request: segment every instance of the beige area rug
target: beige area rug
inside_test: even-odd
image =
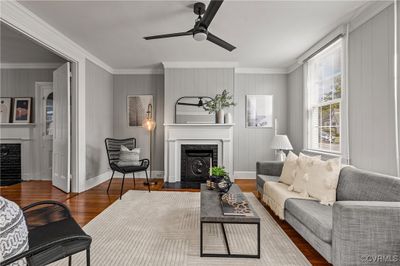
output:
[[[274,265],[311,265],[259,202],[252,193],[244,193],[261,219],[261,259],[219,258],[200,257],[200,228],[200,193],[188,192],[166,192],[154,191],[150,193],[143,191],[129,191],[118,201],[113,204],[83,228],[93,239],[91,251],[91,259],[92,265],[193,265]],[[226,225],[226,230],[232,253],[239,253],[256,254],[256,225]],[[204,252],[222,253],[226,251],[223,241],[222,231],[220,225],[204,224]],[[85,252],[73,256],[72,265],[85,265]],[[63,260],[56,265],[67,265],[67,260]]]

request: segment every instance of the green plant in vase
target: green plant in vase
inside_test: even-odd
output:
[[[222,192],[227,192],[233,183],[230,180],[228,172],[226,171],[224,167],[215,166],[217,167],[212,167],[210,170],[210,178],[207,182],[207,186],[211,189],[217,189]]]
[[[208,111],[210,114],[215,113],[216,115],[216,123],[220,124],[224,123],[224,109],[237,104],[233,102],[233,97],[228,91],[224,90],[221,94],[217,94],[212,100],[206,102],[203,106],[204,110]]]

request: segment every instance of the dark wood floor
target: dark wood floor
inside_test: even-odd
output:
[[[108,195],[106,192],[108,182],[103,183],[83,193],[72,193],[66,194],[52,186],[50,181],[30,181],[6,187],[0,187],[0,195],[19,204],[22,207],[34,202],[51,199],[62,202],[70,208],[72,214],[78,223],[82,226],[86,224],[99,214],[119,198],[121,179],[114,179]],[[301,237],[291,226],[274,215],[270,209],[263,204],[266,209],[274,218],[279,225],[305,256],[309,260],[311,264],[320,266],[331,265]],[[234,180],[244,192],[252,192],[256,194],[256,185],[255,180],[243,180]],[[131,189],[142,190],[146,190],[148,187],[143,185],[144,179],[136,179],[136,185],[134,188],[133,180],[129,179],[125,181],[124,193]],[[158,184],[151,187],[152,190],[177,191],[200,191],[196,189],[184,189],[186,190],[167,189],[163,188],[163,180],[158,180]]]

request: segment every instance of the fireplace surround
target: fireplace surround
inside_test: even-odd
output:
[[[213,145],[217,146],[217,154],[212,156],[217,156],[215,164],[215,158],[213,164],[213,165],[224,166],[233,179],[233,128],[234,124],[164,124],[164,131],[165,143],[164,152],[165,156],[164,173],[164,181],[171,183],[183,181],[181,168],[182,158],[182,146],[187,145]],[[200,168],[207,167],[207,171],[210,166],[204,166],[205,162],[203,165],[198,167]]]

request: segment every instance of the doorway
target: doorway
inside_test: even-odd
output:
[[[39,152],[41,155],[41,159],[39,160],[38,175],[42,177],[47,180],[52,180],[52,167],[53,145],[53,133],[54,129],[53,112],[54,108],[53,93],[53,82],[36,82],[36,114],[37,128],[36,126],[37,133],[36,135],[38,139]]]

